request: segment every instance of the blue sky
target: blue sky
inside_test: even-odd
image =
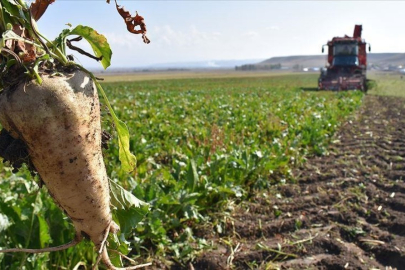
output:
[[[148,36],[151,40],[150,45],[143,44],[141,37],[127,32],[124,22],[115,9],[114,0],[109,5],[103,0],[82,1],[66,0],[57,0],[49,8],[39,22],[39,30],[52,40],[69,22],[74,26],[80,24],[90,26],[106,36],[113,50],[112,67],[138,67],[161,63],[218,60],[265,59],[275,56],[320,54],[322,45],[334,36],[352,35],[355,24],[363,24],[363,37],[372,45],[372,52],[405,52],[405,2],[401,1],[233,1],[229,0],[215,1],[193,1],[189,0],[177,1],[154,0],[142,1],[118,0],[118,4],[123,6],[133,14],[136,10],[144,17],[148,28]],[[79,62],[88,67],[98,67],[98,64],[84,57],[79,57]]]

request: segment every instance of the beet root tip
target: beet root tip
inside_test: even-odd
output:
[[[141,264],[133,266],[126,267],[122,268],[116,267],[112,264],[108,254],[106,246],[104,245],[101,255],[101,260],[105,265],[108,269],[113,270],[133,270],[143,268],[152,265],[152,263]],[[93,270],[95,269],[94,267]]]

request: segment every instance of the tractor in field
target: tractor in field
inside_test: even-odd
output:
[[[318,90],[333,90],[337,91],[342,90],[352,90],[356,89],[364,91],[367,91],[367,82],[366,75],[367,63],[366,42],[361,37],[362,29],[362,25],[355,25],[353,37],[346,36],[342,37],[335,37],[326,44],[322,46],[322,54],[324,51],[324,47],[327,46],[328,50],[327,63],[326,67],[321,69],[321,73],[318,82]],[[370,50],[370,45],[368,49]]]

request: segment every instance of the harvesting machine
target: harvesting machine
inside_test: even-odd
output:
[[[342,37],[335,37],[326,44],[322,46],[322,54],[324,51],[324,47],[328,45],[328,54],[326,67],[321,69],[321,74],[318,81],[318,88],[321,90],[345,90],[356,89],[364,91],[367,91],[366,76],[367,63],[366,42],[361,37],[362,29],[362,25],[355,25],[353,37],[346,36]],[[371,49],[369,45],[369,51]]]

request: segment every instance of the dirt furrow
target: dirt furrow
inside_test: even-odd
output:
[[[293,171],[294,178],[297,183],[277,186],[270,190],[266,196],[258,195],[250,202],[246,202],[238,206],[226,223],[225,230],[211,240],[218,249],[205,253],[192,264],[194,269],[379,269],[392,268],[403,269],[405,262],[405,167],[405,118],[405,99],[388,97],[366,96],[362,107],[356,115],[346,123],[334,137],[327,156],[310,158],[302,167]]]

